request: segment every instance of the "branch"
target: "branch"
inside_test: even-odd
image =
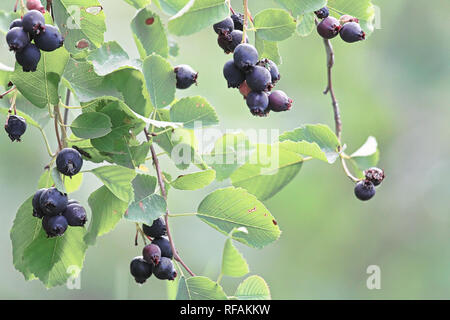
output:
[[[67,125],[68,120],[69,110],[68,108],[65,108],[64,113],[63,125]],[[65,104],[67,107],[70,103],[70,98],[71,92],[68,88],[66,92],[66,97]]]
[[[158,183],[161,191],[161,194],[167,202],[167,196],[164,179],[157,155],[153,145],[151,145],[150,148],[154,165],[156,170]],[[179,255],[176,249],[171,233],[168,220],[170,212],[168,208],[165,215],[165,220],[168,238],[174,255],[174,259],[180,263],[186,270],[191,276],[196,276],[184,262]],[[151,141],[151,137],[147,129],[144,129],[147,141],[149,142]]]
[[[16,86],[14,86],[5,92],[1,94],[0,95],[0,99],[3,99],[3,97],[16,90],[17,89]]]

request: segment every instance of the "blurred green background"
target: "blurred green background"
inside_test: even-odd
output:
[[[449,1],[374,0],[381,9],[381,27],[366,42],[350,45],[338,40],[333,41],[337,62],[334,73],[336,93],[340,102],[344,126],[343,139],[352,153],[371,135],[377,137],[381,152],[380,166],[386,170],[387,178],[374,199],[367,203],[358,202],[353,195],[353,189],[339,164],[329,166],[318,161],[306,163],[297,178],[266,204],[277,220],[283,232],[279,242],[258,251],[236,244],[249,262],[251,273],[264,277],[270,286],[273,299],[450,299],[450,139],[450,63],[450,29],[445,27],[450,7]],[[81,290],[69,290],[64,287],[48,290],[38,281],[28,282],[13,267],[9,232],[17,209],[24,200],[34,193],[43,168],[49,160],[37,129],[30,128],[22,144],[11,144],[6,134],[0,134],[1,221],[0,226],[0,299],[166,299],[166,283],[152,279],[145,286],[136,286],[128,271],[130,259],[140,254],[141,247],[134,247],[135,225],[123,220],[113,232],[100,238],[95,246],[88,249],[84,268],[81,274]],[[272,128],[286,131],[307,123],[324,123],[334,127],[330,98],[321,94],[325,84],[325,56],[322,42],[314,32],[309,38],[293,37],[281,43],[280,50],[284,60],[281,66],[282,80],[278,85],[296,101],[292,111],[259,119],[250,115],[239,92],[227,89],[222,74],[222,66],[229,58],[216,46],[216,33],[208,29],[192,36],[176,39],[180,47],[180,54],[172,63],[188,63],[200,72],[199,86],[182,93],[186,95],[203,95],[213,104],[221,120],[221,129]],[[194,217],[172,219],[172,227],[176,243],[185,260],[197,273],[216,278],[220,267],[224,237]],[[101,1],[107,16],[106,40],[117,40],[133,56],[138,57],[128,23],[136,10],[122,1]],[[188,194],[172,190],[169,196],[169,205],[172,212],[195,212],[200,201],[210,191],[225,184],[215,184],[206,189]],[[366,267],[377,264],[381,269],[381,290],[367,290],[366,285]],[[71,196],[87,205],[87,197],[100,185],[96,179],[86,174],[82,189]],[[277,6],[273,0],[250,0],[252,14],[264,8]],[[1,41],[0,62],[13,67],[13,55],[7,51],[5,41]],[[240,279],[225,278],[222,282],[227,293],[232,295]],[[162,159],[163,166],[174,174],[179,174],[167,158]],[[11,10],[15,0],[1,1],[0,9]],[[242,9],[241,1],[233,1],[233,8]]]

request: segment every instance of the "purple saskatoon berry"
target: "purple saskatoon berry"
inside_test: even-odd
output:
[[[278,90],[272,92],[269,96],[269,107],[272,111],[277,112],[281,112],[286,111],[291,109],[293,101],[287,96],[285,92]]]
[[[254,46],[250,44],[245,43],[243,44],[239,44],[235,49],[233,58],[235,63],[237,67],[243,71],[248,71],[251,67],[255,66],[258,61],[258,52]]]
[[[234,23],[234,29],[237,30],[243,31],[244,21],[244,15],[240,13],[234,13],[236,14],[232,14],[231,17]]]
[[[19,142],[21,141],[21,137],[25,132],[27,128],[27,124],[24,118],[21,117],[16,115],[12,115],[8,117],[7,122],[5,125],[5,130],[8,134],[8,135],[12,142],[16,141]]]
[[[48,189],[41,189],[37,191],[33,197],[32,202],[33,212],[33,216],[38,218],[41,219],[43,218],[45,214],[42,209],[40,203],[40,198],[43,192],[47,190]]]
[[[326,7],[324,7],[314,12],[319,19],[323,19],[328,17],[329,15],[329,9]]]
[[[319,35],[326,39],[331,39],[337,36],[341,28],[339,21],[335,18],[330,16],[321,21],[318,25],[317,28]]]
[[[219,34],[223,32],[231,33],[234,29],[234,22],[232,18],[231,17],[227,17],[227,18],[213,25],[213,28],[216,33]]]
[[[66,210],[68,201],[67,195],[59,191],[54,187],[46,190],[42,192],[40,199],[40,206],[43,212],[47,216],[54,216],[62,214]]]
[[[197,84],[198,74],[198,72],[194,71],[190,66],[186,65],[179,65],[174,68],[174,71],[176,75],[176,87],[179,89],[186,89],[188,88],[195,83],[196,84]]]
[[[64,42],[64,39],[61,34],[57,28],[51,25],[46,25],[45,30],[38,35],[34,37],[35,44],[39,49],[47,52],[51,52],[63,46]]]
[[[230,33],[226,32],[221,32],[218,37],[218,42],[219,46],[223,49],[226,54],[232,53],[238,45],[242,43],[243,32],[239,30],[235,30]],[[246,38],[246,43],[250,42],[249,41],[247,35]]]
[[[361,28],[359,24],[355,22],[348,22],[343,25],[339,33],[341,38],[346,42],[351,43],[361,41],[365,39],[365,33]]]
[[[144,260],[142,256],[138,256],[140,257],[136,257],[131,261],[130,266],[130,272],[133,277],[134,277],[136,282],[140,284],[142,284],[146,282],[148,278],[150,278],[152,274],[152,266]]]
[[[153,269],[153,273],[155,277],[161,280],[168,280],[172,281],[173,280],[177,277],[177,273],[171,260],[167,258],[163,257],[162,257],[158,265],[154,266]]]
[[[162,237],[158,237],[158,238],[153,239],[152,244],[154,244],[158,246],[160,248],[161,252],[161,256],[164,257],[171,259],[173,258],[173,252],[170,243],[166,238]]]
[[[267,93],[263,92],[257,92],[253,91],[248,94],[246,101],[251,113],[256,116],[260,116],[261,117],[266,116],[269,112],[270,110],[268,106],[269,106],[269,99]]]
[[[63,216],[57,215],[59,216],[44,216],[42,220],[42,226],[46,233],[49,238],[51,238],[61,236],[64,234],[68,227],[68,223],[65,217]]]
[[[267,59],[263,59],[259,61],[258,64],[259,65],[264,67],[270,71],[272,80],[272,84],[275,85],[281,78],[277,65],[271,60]]]
[[[22,20],[24,31],[25,31],[33,35],[37,35],[44,31],[46,27],[45,24],[45,19],[43,15],[40,11],[34,10],[30,10],[23,16]]]
[[[143,250],[143,257],[146,262],[153,265],[154,266],[158,265],[161,259],[161,251],[159,247],[157,245],[153,244],[148,244],[150,245],[145,246]]]
[[[143,224],[143,230],[146,235],[152,238],[156,238],[164,236],[167,234],[167,230],[166,225],[164,219],[161,217],[155,220],[154,220],[151,226],[149,226],[145,224]]]
[[[41,53],[40,51],[35,44],[29,43],[23,50],[19,52],[16,52],[16,61],[21,65],[24,72],[35,72],[37,69],[39,62],[41,58]]]
[[[13,27],[13,28],[9,30],[6,36],[6,40],[8,45],[10,49],[10,51],[20,52],[24,50],[30,43],[30,40],[28,34],[20,27]]]
[[[85,209],[80,205],[76,203],[72,203],[74,204],[69,204],[66,209],[63,213],[63,215],[67,220],[69,225],[75,227],[82,227],[86,224],[87,220],[87,217]]]
[[[65,148],[59,152],[56,161],[56,166],[58,171],[63,175],[71,177],[77,174],[81,169],[83,164],[83,160],[81,154],[76,150],[72,148]]]
[[[366,180],[371,181],[375,186],[379,186],[383,181],[385,179],[385,175],[384,170],[374,167],[364,171],[364,172]]]
[[[354,191],[355,195],[359,200],[364,201],[370,200],[375,194],[376,192],[374,184],[371,181],[367,180],[362,180],[364,181],[359,181],[356,185]]]
[[[16,19],[12,21],[9,28],[10,30],[16,27],[22,28],[23,26],[22,20],[20,19]]]
[[[240,70],[240,69],[236,67],[233,60],[229,60],[231,61],[226,62],[223,69],[223,74],[228,84],[228,88],[236,88],[240,87],[243,82],[244,82],[246,77],[245,73]]]
[[[247,74],[246,77],[246,81],[248,85],[252,91],[265,91],[269,90],[273,87],[272,82],[271,72],[264,67],[258,66],[254,66],[256,67],[251,68]]]

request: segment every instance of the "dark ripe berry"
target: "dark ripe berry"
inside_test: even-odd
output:
[[[235,63],[238,68],[244,71],[248,71],[251,67],[255,66],[258,61],[258,53],[255,47],[252,45],[244,43],[245,44],[239,44],[235,49],[233,58]]]
[[[251,90],[248,86],[245,80],[241,85],[240,84],[239,90],[241,94],[244,98],[245,99],[247,99],[248,95],[250,94]]]
[[[218,34],[219,34],[222,32],[226,32],[231,33],[234,29],[234,23],[232,18],[230,17],[228,17],[222,21],[215,24],[213,26],[214,31]]]
[[[35,45],[40,49],[44,51],[51,52],[63,46],[64,42],[64,39],[61,34],[57,28],[51,25],[46,25],[45,30],[38,35],[34,37]]]
[[[238,14],[232,14],[231,17],[232,21],[233,19],[234,25],[234,29],[237,30],[243,31],[244,21],[244,15],[240,13],[236,13]]]
[[[173,280],[177,277],[177,273],[171,260],[167,258],[163,257],[162,257],[158,265],[154,266],[153,269],[153,273],[158,279],[163,280]]]
[[[43,15],[40,11],[34,10],[30,10],[32,11],[29,11],[24,15],[22,19],[23,27],[25,31],[31,34],[36,35],[40,33],[45,30],[45,19]]]
[[[161,251],[159,247],[157,245],[153,244],[148,244],[150,245],[145,246],[143,250],[143,257],[146,262],[152,264],[154,266],[158,265],[161,259]]]
[[[323,19],[328,17],[329,15],[329,9],[326,7],[324,7],[314,12],[319,19]]]
[[[335,18],[330,16],[321,21],[318,25],[317,28],[319,35],[326,39],[331,39],[337,36],[341,28],[339,21]]]
[[[48,237],[52,238],[54,237],[61,236],[64,234],[68,227],[68,223],[65,217],[63,216],[57,215],[59,216],[44,216],[42,222],[42,226],[46,233]]]
[[[274,84],[275,85],[281,78],[277,65],[272,61],[268,59],[263,59],[258,62],[258,65],[262,66],[269,70],[271,75],[272,80],[272,84]]]
[[[151,226],[149,226],[145,224],[143,224],[143,230],[146,235],[152,238],[156,238],[161,237],[166,235],[167,231],[166,225],[164,219],[161,217],[155,220],[154,220]]]
[[[40,0],[27,0],[26,6],[28,10],[37,10],[43,13],[45,12],[45,9]]]
[[[218,42],[219,46],[223,49],[226,54],[232,53],[238,45],[242,43],[243,32],[239,30],[234,30],[234,31],[230,33],[226,32],[220,33],[218,37]],[[246,35],[246,43],[249,43],[248,38]]]
[[[69,225],[75,227],[82,227],[86,224],[87,220],[87,217],[85,209],[81,205],[74,203],[76,204],[69,204],[66,209],[63,213],[63,215],[67,220]]]
[[[8,31],[8,32],[6,36],[6,40],[9,47],[11,51],[20,52],[30,43],[30,40],[28,34],[20,27],[15,27]]]
[[[66,210],[68,201],[67,195],[59,191],[55,187],[47,189],[43,192],[40,198],[40,206],[44,214],[50,216],[54,216],[62,214]]]
[[[244,82],[246,77],[244,72],[237,68],[233,60],[229,60],[231,61],[226,62],[223,69],[223,74],[228,84],[228,88],[237,88]]]
[[[152,244],[154,244],[158,246],[160,248],[161,252],[161,256],[164,257],[171,259],[173,258],[173,252],[170,243],[166,238],[162,237],[158,237],[158,238],[153,239]]]
[[[356,18],[352,16],[348,15],[342,15],[339,20],[340,24],[343,25],[350,22],[354,22],[359,23],[359,19]]]
[[[246,77],[246,81],[248,85],[252,91],[263,91],[270,90],[273,86],[272,87],[271,75],[269,71],[264,67],[258,66],[254,66],[256,67],[251,68],[247,74]]]
[[[32,201],[33,211],[33,216],[41,219],[45,215],[41,208],[40,203],[40,198],[43,192],[47,190],[48,189],[41,189],[37,191],[33,197]]]
[[[22,28],[23,27],[22,20],[20,19],[16,19],[12,21],[9,28],[10,30],[16,27]]]
[[[253,115],[262,117],[267,115],[269,113],[270,109],[268,108],[269,104],[269,99],[267,93],[263,92],[257,92],[253,91],[248,94],[246,101],[248,106],[250,110]]]
[[[27,128],[27,124],[24,118],[21,117],[16,115],[12,115],[8,117],[7,122],[5,125],[5,130],[8,134],[8,135],[12,142],[16,141],[20,142],[21,141],[21,137],[25,132]]]
[[[132,275],[137,283],[141,284],[145,283],[148,278],[152,275],[152,266],[144,260],[142,256],[138,256],[140,257],[136,257],[131,261],[130,266],[130,271]]]
[[[41,53],[40,51],[35,44],[30,43],[20,52],[16,52],[16,58],[17,62],[21,65],[24,72],[32,72],[36,71],[38,65],[41,58]]]
[[[70,177],[77,174],[81,169],[83,164],[83,160],[81,154],[76,150],[72,148],[66,148],[61,150],[58,155],[56,159],[56,165],[59,172],[65,175]]]
[[[198,73],[199,72],[194,71],[190,66],[186,65],[179,65],[174,68],[174,72],[176,73],[176,87],[179,89],[185,89],[189,88],[192,84],[197,83]]]
[[[355,187],[354,192],[356,196],[359,200],[365,201],[369,200],[374,196],[376,192],[375,187],[373,183],[367,180],[363,180],[358,182]]]
[[[340,36],[345,42],[352,43],[364,40],[365,38],[365,33],[361,28],[359,24],[355,22],[348,22],[350,23],[345,23],[340,31]]]
[[[277,90],[272,92],[269,96],[269,107],[272,111],[277,112],[281,112],[286,111],[291,109],[293,101],[286,95],[286,93],[280,90]]]
[[[364,171],[364,172],[366,180],[371,181],[375,186],[379,186],[383,181],[385,179],[385,175],[384,170],[374,167]]]

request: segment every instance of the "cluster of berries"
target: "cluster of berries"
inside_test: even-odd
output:
[[[6,121],[4,128],[12,142],[16,141],[19,142],[21,141],[21,137],[25,132],[27,128],[27,124],[25,119],[22,117],[15,115],[9,115]]]
[[[329,9],[325,7],[315,12],[315,13],[318,18],[323,20],[317,25],[317,30],[320,36],[326,39],[330,39],[334,38],[339,34],[342,40],[349,43],[352,43],[364,40],[366,35],[359,24],[359,20],[356,18],[349,15],[342,15],[339,20],[329,15]]]
[[[365,176],[365,179],[358,182],[355,187],[354,191],[357,198],[363,201],[369,200],[375,195],[376,191],[375,187],[379,186],[385,178],[385,174],[383,170],[378,168],[370,168],[364,172]]]
[[[53,237],[62,236],[69,226],[76,227],[83,227],[87,221],[86,210],[75,200],[69,200],[66,194],[61,192],[54,187],[51,188],[38,190],[35,194],[32,201],[33,211],[33,216],[42,219],[42,225],[48,236]],[[56,160],[58,172],[70,177],[74,175],[80,171],[83,162],[81,156],[78,151],[70,148],[66,148],[59,153]]]
[[[26,13],[22,19],[17,19],[12,22],[9,30],[6,36],[6,40],[10,50],[15,52],[16,60],[22,67],[24,72],[36,71],[39,62],[41,57],[41,50],[49,52],[53,51],[59,48],[63,45],[64,39],[56,27],[50,25],[46,25],[44,16],[39,10],[31,10]]]
[[[277,90],[269,93],[274,87],[281,77],[277,65],[272,61],[268,59],[259,59],[259,54],[255,47],[249,44],[247,37],[243,43],[243,14],[234,14],[220,22],[213,25],[214,30],[218,35],[218,42],[220,47],[224,49],[225,53],[233,53],[233,59],[225,63],[223,70],[223,74],[228,84],[228,88],[238,88],[246,101],[251,113],[256,116],[267,116],[270,111],[279,112],[290,110],[293,102],[283,91]]]
[[[172,248],[169,240],[165,237],[167,233],[166,225],[163,218],[154,219],[152,226],[143,225],[143,231],[148,238],[153,238],[151,244],[145,246],[142,252],[142,256],[135,257],[131,262],[130,269],[131,274],[137,283],[142,284],[153,274],[160,280],[173,280],[177,277],[177,273],[172,262],[173,254]]]

